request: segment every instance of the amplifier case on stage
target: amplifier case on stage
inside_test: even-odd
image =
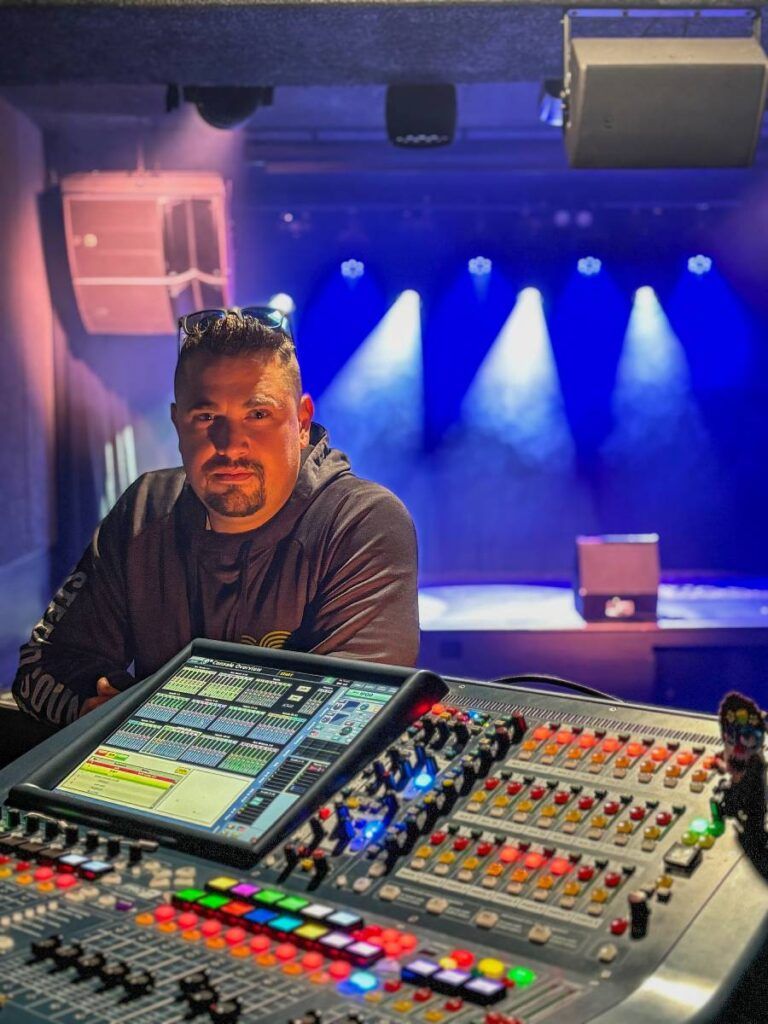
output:
[[[629,535],[579,536],[576,541],[577,563],[577,579],[575,589],[576,608],[587,622],[656,621],[660,570],[658,534]]]

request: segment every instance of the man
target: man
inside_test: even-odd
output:
[[[99,526],[90,545],[23,647],[13,691],[20,708],[44,722],[62,727],[153,672],[197,636],[405,665],[414,664],[418,647],[415,535],[409,515],[396,497],[381,487],[352,475],[347,457],[330,447],[325,429],[312,421],[313,401],[303,392],[295,350],[284,318],[275,311],[257,307],[240,311],[205,311],[182,318],[171,418],[177,432],[183,467],[146,473],[128,489]]]

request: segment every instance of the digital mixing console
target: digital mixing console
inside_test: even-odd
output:
[[[128,691],[0,774],[4,805],[0,838],[0,1023],[169,1024],[186,1021],[257,1024],[537,1024],[543,1022],[631,1024],[713,1019],[764,938],[765,900],[761,882],[710,801],[717,778],[712,762],[719,745],[717,720],[710,717],[458,680],[376,757],[354,745],[355,729],[331,709],[311,731],[315,757],[322,763],[322,743],[351,743],[355,767],[336,792],[251,866],[238,869],[172,844],[172,826],[154,832],[165,799],[189,815],[189,798],[171,797],[175,776],[135,757],[162,754],[177,771],[213,771],[217,756],[183,731],[199,729],[220,740],[221,765],[239,749],[232,772],[245,778],[246,736],[259,747],[287,741],[275,688],[322,663],[328,680],[353,663],[285,654],[283,667],[260,669],[259,693],[227,684],[227,672],[186,680],[170,702],[167,684],[145,720]],[[95,744],[102,761],[76,756],[57,787],[32,801],[22,786],[96,729],[110,741]],[[221,817],[219,831],[253,840],[257,818],[282,789],[273,780],[297,766],[286,756],[262,794]],[[104,812],[125,786],[150,809],[144,824],[103,831]],[[54,793],[74,786],[93,813],[73,812]],[[123,750],[122,766],[109,767],[108,751]]]

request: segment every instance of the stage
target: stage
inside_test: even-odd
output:
[[[658,623],[587,624],[575,610],[572,589],[566,584],[503,584],[431,586],[420,589],[419,603],[422,634],[420,664],[447,675],[486,679],[525,672],[548,673],[590,685],[618,698],[714,712],[722,692],[730,688],[742,689],[759,699],[768,678],[768,580],[733,580],[662,583],[659,592]]]

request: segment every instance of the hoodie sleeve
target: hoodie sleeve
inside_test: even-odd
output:
[[[314,653],[406,666],[414,665],[418,654],[419,638],[417,591],[417,550],[414,526],[404,506],[392,493],[370,484],[370,489],[348,500],[336,516],[327,565],[314,603],[311,629]]]
[[[30,639],[20,650],[20,663],[13,685],[13,694],[19,707],[36,719],[60,727],[70,723],[79,716],[84,701],[96,695],[96,682],[102,675],[119,688],[132,679],[126,669],[131,660],[123,557],[128,538],[123,536],[124,502],[122,498],[97,529],[90,544],[74,570],[53,597],[42,618],[33,629]]]

